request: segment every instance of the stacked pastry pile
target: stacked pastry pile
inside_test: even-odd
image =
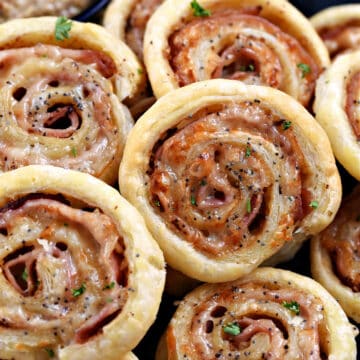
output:
[[[359,20],[341,17],[341,25],[330,12],[313,18],[314,25],[286,0],[164,0],[113,0],[104,15],[104,27],[51,17],[14,20],[0,25],[0,127],[0,236],[1,246],[0,358],[9,359],[121,359],[136,357],[130,352],[137,346],[155,320],[163,292],[167,265],[167,289],[178,294],[190,291],[181,302],[158,346],[156,359],[356,359],[356,329],[347,318],[360,319],[358,254],[360,221],[356,203],[357,190],[339,211],[343,188],[334,155],[355,178],[360,180],[359,142],[360,80],[356,49],[339,54],[349,42],[356,48]],[[274,266],[291,260],[307,239],[313,238],[311,252],[315,280]],[[337,55],[332,64],[328,51]]]

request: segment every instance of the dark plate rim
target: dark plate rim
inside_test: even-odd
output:
[[[101,1],[97,1],[92,5],[91,5],[79,14],[72,18],[74,19],[74,20],[83,22],[88,20],[95,15],[107,5],[110,1],[111,0],[99,0]]]

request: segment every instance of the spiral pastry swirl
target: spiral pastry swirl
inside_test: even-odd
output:
[[[249,84],[265,85],[277,88],[291,95],[304,105],[308,105],[313,95],[315,81],[323,67],[328,65],[329,61],[327,51],[322,42],[307,20],[289,2],[280,0],[272,1],[255,0],[242,2],[206,0],[199,2],[203,12],[199,14],[193,8],[193,2],[177,0],[162,4],[151,17],[145,32],[144,59],[154,93],[158,97],[176,88],[198,81],[220,78],[240,80]]]
[[[331,7],[321,11],[313,16],[310,20],[324,42],[330,54],[331,58],[333,58],[340,53],[347,51],[355,50],[360,48],[360,4],[348,4],[346,5],[340,5]]]
[[[115,36],[125,42],[134,52],[143,63],[143,41],[145,30],[148,20],[156,9],[164,0],[113,0],[106,9],[103,20],[104,27]],[[147,81],[146,89],[138,100],[130,109],[131,113],[135,120],[139,118],[156,100],[153,94],[150,83]]]
[[[317,82],[314,106],[317,120],[325,130],[331,142],[334,153],[336,158],[353,177],[360,181],[360,148],[359,144],[360,136],[360,68],[359,64],[360,58],[360,50],[359,50],[340,55],[335,59],[331,65],[322,75]]]
[[[244,278],[228,283],[203,285],[188,294],[180,304],[167,329],[166,337],[160,347],[165,346],[167,349],[159,348],[156,360],[200,359],[204,360],[222,358],[259,360],[264,359],[328,359],[345,360],[356,359],[356,345],[354,336],[357,332],[355,327],[351,326],[345,314],[339,305],[324,288],[309,278],[284,270],[269,268],[260,268]]]
[[[107,8],[106,8],[103,20],[104,27],[117,37],[126,42],[135,53],[139,59],[143,60],[143,40],[146,26],[149,19],[158,6],[164,1],[162,0],[112,0]]]
[[[360,262],[358,257],[359,247],[360,225],[360,215],[358,204],[360,197],[360,188],[358,185],[343,201],[340,209],[331,225],[312,239],[311,263],[313,276],[317,280],[337,299],[347,314],[358,322],[360,321]]]
[[[155,318],[164,284],[164,264],[161,252],[147,231],[139,214],[112,188],[87,174],[50,166],[32,165],[2,174],[0,181],[0,239],[1,245],[0,262],[0,358],[5,359],[46,359],[50,357],[60,359],[109,359],[134,358],[129,352],[137,345]],[[143,300],[148,305],[143,309]]]
[[[300,104],[287,95],[268,87],[250,86],[231,80],[212,80],[190,85],[176,91],[161,99],[139,119],[129,136],[120,170],[119,181],[121,192],[145,217],[149,227],[165,253],[169,265],[189,276],[202,281],[228,281],[250,271],[274,254],[278,256],[277,261],[291,257],[307,235],[316,233],[325,227],[332,219],[339,205],[341,190],[338,174],[327,138],[321,128]],[[287,243],[286,249],[277,253]]]
[[[135,55],[122,43],[118,42],[98,25],[73,22],[69,38],[62,41],[55,40],[55,18],[39,18],[35,19],[15,20],[0,26],[0,87],[0,168],[1,172],[32,164],[48,164],[82,171],[100,178],[106,182],[113,183],[117,180],[117,174],[126,137],[133,123],[131,116],[127,108],[121,101],[130,100],[139,90],[144,79],[137,71],[141,66],[137,61]]]

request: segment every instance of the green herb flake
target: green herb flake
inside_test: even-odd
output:
[[[159,200],[154,200],[154,204],[156,207],[160,207],[160,205],[161,205]]]
[[[251,201],[250,199],[247,199],[246,204],[246,209],[247,213],[251,213],[252,210]]]
[[[306,75],[311,73],[311,69],[309,65],[304,63],[300,63],[296,65],[298,66],[297,67],[301,70],[302,74],[301,76],[303,79]]]
[[[110,298],[106,298],[106,302],[109,303],[113,302],[113,299],[109,297]]]
[[[52,358],[56,355],[55,354],[53,350],[49,348],[45,348],[45,350],[50,358]]]
[[[242,330],[240,326],[236,323],[230,323],[224,326],[223,327],[223,331],[228,334],[231,335],[235,336],[240,334]]]
[[[139,75],[143,74],[143,69],[139,68],[138,67],[137,71]]]
[[[207,185],[207,183],[205,179],[202,179],[200,183],[201,186],[203,186]]]
[[[299,315],[300,313],[300,306],[296,301],[286,302],[288,301],[283,301],[282,305],[286,308],[288,309],[296,315]]]
[[[74,147],[71,148],[71,153],[73,157],[76,157],[77,155],[77,149]]]
[[[24,271],[22,273],[21,278],[25,281],[27,281],[28,277],[28,274],[26,269],[24,269]]]
[[[191,195],[190,197],[190,201],[192,205],[196,206],[197,205],[196,200],[194,195]]]
[[[241,65],[239,69],[240,71],[247,72],[253,72],[255,70],[255,66],[253,64],[249,64],[247,65]]]
[[[313,209],[317,209],[319,205],[319,202],[316,200],[314,200],[310,202],[309,206],[313,208]]]
[[[56,40],[62,41],[69,38],[70,36],[70,34],[69,33],[72,27],[72,21],[68,19],[68,18],[64,16],[61,16],[57,18],[55,26],[55,36]]]
[[[248,145],[246,148],[245,155],[245,157],[250,157],[251,153],[251,149]]]
[[[190,5],[193,10],[193,15],[197,17],[206,17],[211,15],[211,11],[209,10],[204,9],[197,1],[198,0],[193,0]]]
[[[107,286],[104,286],[103,290],[113,289],[115,285],[115,282],[110,282],[112,283],[105,285]]]
[[[85,284],[83,283],[80,287],[76,289],[72,289],[72,295],[75,297],[77,297],[81,295],[85,292],[86,288]]]
[[[283,130],[286,130],[290,128],[292,124],[292,123],[291,121],[283,120],[282,122],[282,126]]]

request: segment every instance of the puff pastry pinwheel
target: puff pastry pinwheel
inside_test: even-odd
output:
[[[126,42],[141,60],[143,59],[143,40],[146,26],[149,19],[156,9],[164,0],[112,0],[107,8],[106,8],[103,20],[103,24],[105,28],[117,37]]]
[[[164,1],[162,0],[113,0],[106,9],[103,20],[103,26],[115,36],[126,42],[135,53],[142,62],[143,60],[143,39],[146,26],[148,20],[157,7]],[[150,83],[147,81],[147,86],[141,97],[130,109],[132,114],[135,119],[139,118],[156,100],[153,94]]]
[[[359,144],[360,136],[360,50],[337,56],[331,65],[321,76],[317,81],[314,105],[314,111],[316,115],[316,119],[325,130],[331,142],[334,153],[336,158],[353,177],[360,181],[360,146]]]
[[[160,303],[165,277],[163,256],[157,244],[151,236],[138,212],[113,188],[88,174],[47,165],[31,165],[1,174],[0,182],[0,359],[61,359],[82,360],[135,358],[129,351],[137,345],[154,320]]]
[[[329,52],[331,57],[335,57],[338,54],[347,50],[360,49],[360,4],[348,4],[346,5],[340,5],[327,8],[314,15],[310,20],[313,25],[323,40]]]
[[[267,85],[286,92],[307,107],[313,95],[315,81],[323,67],[328,65],[329,61],[328,53],[322,41],[307,19],[286,0],[252,0],[240,1],[228,0],[224,1],[212,0],[193,1],[175,0],[165,2],[158,8],[150,19],[145,33],[144,46],[144,59],[154,93],[159,97],[172,90],[190,83],[215,78],[226,78],[240,80],[249,84]]]
[[[334,220],[331,225],[322,232],[313,238],[311,244],[311,261],[312,273],[315,279],[321,283],[339,302],[347,314],[358,322],[360,322],[360,263],[358,258],[360,229],[360,212],[359,208],[360,194],[360,186],[358,185],[351,194],[344,198],[342,205]]]
[[[344,312],[336,301],[320,284],[309,278],[288,271],[271,268],[259,268],[248,276],[232,282],[217,284],[206,284],[189,293],[180,304],[167,329],[166,337],[160,346],[164,346],[168,348],[158,350],[156,360],[169,360],[192,359],[211,360],[216,358],[257,360],[264,359],[309,359],[356,360],[356,349],[355,336],[358,330],[350,324]]]
[[[232,80],[217,79],[195,83],[172,92],[158,100],[137,122],[129,135],[119,173],[120,191],[143,215],[154,237],[159,243],[170,266],[190,277],[207,282],[216,282],[232,280],[252,270],[265,260],[277,252],[275,261],[281,261],[293,256],[306,236],[319,232],[330,223],[339,206],[341,195],[341,187],[339,176],[326,134],[304,107],[288,95],[269,87],[248,85]]]
[[[116,182],[119,165],[126,136],[134,123],[127,107],[120,102],[134,100],[144,83],[144,77],[138,71],[141,67],[136,57],[126,45],[117,40],[101,27],[94,24],[84,24],[73,21],[67,39],[57,40],[55,33],[57,19],[50,17],[13,20],[0,25],[0,168],[1,172],[31,164],[46,164],[73,169],[89,173],[109,183]]]

